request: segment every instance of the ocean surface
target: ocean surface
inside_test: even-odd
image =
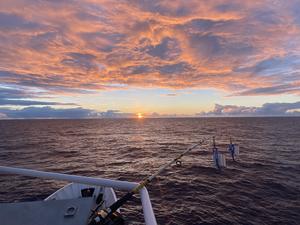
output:
[[[110,178],[137,182],[152,174],[162,165],[166,163],[190,146],[205,138],[209,138],[202,147],[196,149],[182,159],[182,167],[174,166],[152,182],[148,187],[158,224],[176,225],[219,224],[253,224],[257,225],[270,224],[300,224],[300,118],[177,118],[175,119],[105,119],[95,120],[26,120],[0,121],[0,165],[20,167],[81,175]],[[67,183],[16,176],[0,176],[0,202],[9,202],[42,199]],[[233,162],[227,154],[227,168],[220,173],[212,167],[211,154],[212,136],[216,136],[217,146],[225,152],[230,136],[240,145],[240,156],[238,162]],[[128,224],[144,224],[139,196],[121,209]],[[117,191],[117,196],[122,196],[124,192]]]

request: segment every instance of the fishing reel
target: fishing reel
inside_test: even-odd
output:
[[[95,212],[94,212],[89,221],[88,225],[125,225],[125,222],[121,214],[117,211],[114,212],[110,214],[105,210],[100,210]]]
[[[113,212],[110,211],[110,208],[106,209],[100,209],[100,207],[102,207],[104,203],[103,194],[99,194],[96,200],[96,204],[97,204],[96,208],[93,210],[92,211],[91,216],[90,214],[88,225],[123,225],[125,224],[124,219],[123,219],[121,214],[117,211]]]

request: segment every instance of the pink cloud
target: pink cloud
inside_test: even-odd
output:
[[[2,84],[37,87],[54,92],[67,92],[73,90],[96,90],[137,87],[180,89],[185,88],[212,88],[234,93],[253,95],[258,94],[299,94],[300,26],[299,17],[295,9],[298,4],[296,0],[288,0],[283,4],[279,1],[238,1],[220,0],[205,2],[192,0],[188,1],[125,1],[106,0],[100,1],[44,1],[38,2],[30,0],[7,1],[0,2],[0,79]],[[278,91],[269,91],[280,87],[294,86],[292,90],[288,88],[282,88]]]

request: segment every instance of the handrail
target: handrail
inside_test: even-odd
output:
[[[64,181],[79,183],[97,186],[111,187],[115,189],[124,190],[130,191],[138,185],[138,183],[125,181],[113,180],[111,179],[97,178],[66,174],[62,173],[48,172],[34,170],[30,169],[18,168],[12,167],[0,166],[0,174],[16,174],[18,175],[34,177],[46,179],[50,179]],[[156,219],[153,211],[152,206],[148,192],[146,188],[140,190],[141,201],[143,208],[145,223],[147,225],[157,225]]]
[[[101,186],[110,187],[122,190],[130,190],[135,187],[138,183],[123,181],[99,178],[88,177],[76,175],[71,175],[62,173],[48,172],[40,171],[29,169],[27,169],[11,167],[0,166],[0,173],[12,174],[16,174],[26,176],[58,180],[72,182],[86,184],[90,185]]]

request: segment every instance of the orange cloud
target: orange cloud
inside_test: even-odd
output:
[[[171,1],[139,1],[135,0],[121,1],[114,0],[58,1],[9,0],[0,2],[0,79],[2,84],[36,87],[54,92],[68,92],[72,90],[95,90],[136,87],[180,89],[185,88],[211,88],[224,90],[236,94],[273,94],[286,93],[299,94],[300,28],[300,18],[297,10],[300,6],[297,0],[279,1],[238,1],[220,0],[203,2],[196,0],[187,1],[181,0]],[[271,92],[278,86],[280,90]]]

